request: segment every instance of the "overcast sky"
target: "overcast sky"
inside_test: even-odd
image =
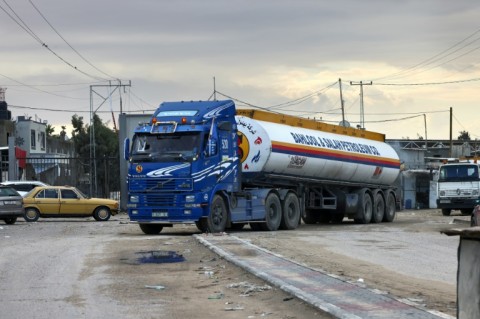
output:
[[[112,110],[116,121],[120,110],[120,94],[123,112],[151,112],[163,101],[188,100],[206,100],[212,97],[215,77],[217,99],[234,98],[241,107],[252,105],[306,117],[315,117],[337,125],[342,119],[338,79],[342,78],[345,118],[353,127],[361,123],[360,80],[364,85],[364,123],[366,129],[386,134],[389,139],[426,137],[430,139],[449,139],[449,109],[453,109],[453,138],[457,137],[460,131],[468,131],[473,139],[480,138],[479,104],[480,68],[480,2],[476,0],[340,0],[336,1],[306,0],[242,0],[202,0],[180,1],[146,0],[128,1],[1,0],[0,5],[0,37],[2,44],[0,67],[0,86],[6,88],[6,99],[13,116],[30,116],[55,126],[58,134],[62,125],[69,125],[73,114],[81,116],[89,123],[91,106],[112,126]],[[111,100],[102,101],[109,93],[108,83],[116,83],[132,85],[114,93]],[[94,90],[92,104],[90,99],[91,85]]]

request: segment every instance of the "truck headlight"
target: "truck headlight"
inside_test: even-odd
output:
[[[440,191],[440,196],[445,196],[445,191],[441,190],[443,191]]]
[[[130,198],[130,202],[133,203],[138,203],[139,201],[139,196],[137,195],[131,195]]]
[[[138,215],[138,210],[131,210],[131,214],[134,215]]]
[[[194,202],[195,200],[195,196],[193,195],[187,195],[185,199],[186,202]]]
[[[478,196],[479,192],[476,188],[475,190],[472,191],[472,195],[474,196]]]

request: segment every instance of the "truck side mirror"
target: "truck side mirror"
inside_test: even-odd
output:
[[[125,138],[123,148],[124,146],[124,159],[128,161],[130,156],[129,157],[130,153],[129,155],[130,142],[129,138]]]
[[[219,122],[218,127],[219,130],[224,131],[231,131],[232,129],[232,123],[228,121],[221,121],[223,122]]]

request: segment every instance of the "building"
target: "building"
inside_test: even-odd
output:
[[[401,191],[402,204],[402,208],[407,209],[436,208],[438,168],[442,161],[448,158],[462,158],[474,156],[478,153],[477,141],[451,140],[403,140],[386,140],[397,152],[401,162],[402,169],[397,185]]]

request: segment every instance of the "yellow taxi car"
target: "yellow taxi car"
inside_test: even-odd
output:
[[[90,198],[74,187],[66,186],[42,186],[35,188],[25,195],[23,199],[24,209],[24,219],[28,222],[32,222],[36,221],[41,217],[86,217],[93,216],[96,221],[107,221],[111,215],[117,214],[119,210],[119,203],[115,200],[99,198]]]

